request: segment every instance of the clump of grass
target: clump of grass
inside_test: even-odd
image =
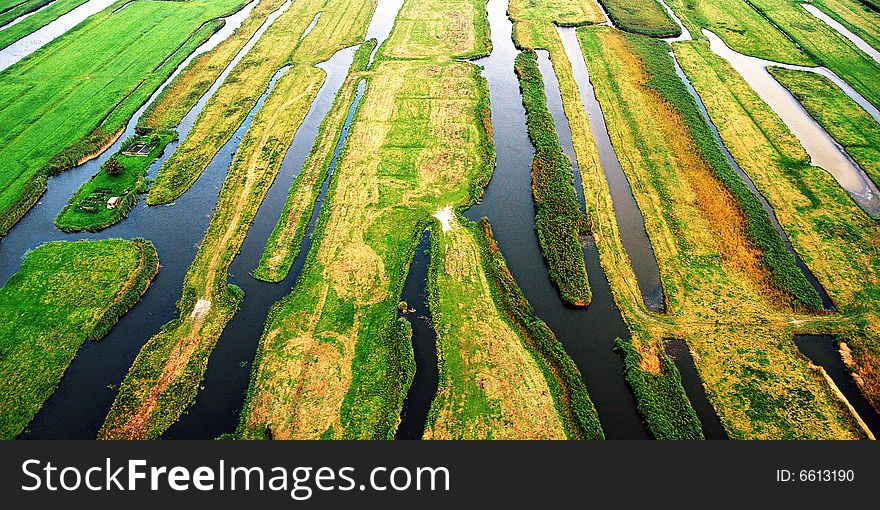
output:
[[[624,355],[624,376],[634,394],[638,410],[645,421],[651,434],[655,439],[666,440],[691,440],[704,439],[700,421],[693,409],[682,385],[680,373],[672,360],[662,352],[657,353],[660,360],[660,369],[658,373],[651,373],[641,368],[642,356],[632,342],[617,338],[615,342],[615,350]]]
[[[0,306],[4,319],[0,324],[0,438],[11,439],[19,435],[53,392],[83,342],[100,340],[121,317],[134,306],[146,290],[159,268],[157,252],[150,242],[142,239],[130,241],[113,240],[47,243],[29,254],[18,271],[0,291]]]
[[[519,78],[523,103],[526,109],[528,133],[535,148],[534,159],[532,165],[532,188],[535,205],[535,225],[542,251],[547,262],[551,279],[566,302],[579,306],[586,306],[590,302],[591,296],[587,274],[579,239],[583,226],[583,218],[573,186],[573,176],[570,162],[559,144],[552,116],[547,108],[544,87],[535,52],[528,49],[516,57],[515,69]]]

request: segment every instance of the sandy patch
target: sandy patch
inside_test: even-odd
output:
[[[434,213],[433,217],[437,219],[441,222],[442,230],[445,234],[453,229],[453,211],[451,205],[447,205],[446,207]]]
[[[212,304],[210,300],[204,299],[199,299],[195,305],[189,319],[194,320],[199,320],[205,317],[210,310]]]

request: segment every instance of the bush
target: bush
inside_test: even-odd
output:
[[[106,173],[111,176],[118,176],[122,174],[124,170],[123,166],[116,157],[111,157],[103,164],[103,168]]]

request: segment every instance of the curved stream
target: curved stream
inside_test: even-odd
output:
[[[534,207],[531,189],[531,164],[534,152],[526,130],[526,120],[514,67],[514,60],[518,52],[512,41],[512,24],[506,13],[506,0],[489,0],[488,8],[492,47],[491,56],[474,61],[482,67],[489,86],[491,115],[496,153],[496,168],[481,202],[468,210],[465,215],[474,222],[485,216],[490,220],[495,238],[516,281],[537,315],[549,326],[580,370],[591,399],[597,409],[606,438],[645,439],[650,437],[636,409],[633,396],[624,379],[622,358],[612,350],[615,337],[629,338],[629,332],[616,307],[607,280],[600,264],[597,249],[591,238],[586,239],[583,247],[593,298],[586,310],[566,306],[551,283],[538,243],[534,225]]]
[[[836,20],[822,11],[813,4],[805,3],[801,6],[812,15],[825,23],[852,42],[856,47],[865,53],[878,63],[880,63],[880,51],[879,51]]]

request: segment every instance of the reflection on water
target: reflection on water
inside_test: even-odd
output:
[[[368,68],[372,64],[376,55],[384,41],[387,39],[391,32],[398,13],[403,6],[404,0],[378,0],[377,6],[366,33],[366,40],[377,38],[377,43],[370,56]]]
[[[4,70],[52,41],[77,25],[90,16],[112,5],[117,0],[91,0],[77,7],[30,34],[22,38],[0,51],[0,71]]]
[[[805,3],[801,6],[811,14],[825,23],[852,42],[855,46],[864,52],[874,60],[880,64],[880,52],[861,38],[852,32],[843,25],[825,13],[815,6],[811,4]]]
[[[830,173],[864,210],[874,217],[880,214],[880,193],[875,186],[826,131],[813,120],[791,93],[772,77],[766,67],[772,65],[801,70],[815,71],[816,69],[785,65],[741,54],[731,49],[714,33],[704,29],[703,32],[710,42],[711,50],[726,60],[746,81],[749,85],[761,98],[776,113],[799,140],[811,158],[812,164],[821,167]]]

